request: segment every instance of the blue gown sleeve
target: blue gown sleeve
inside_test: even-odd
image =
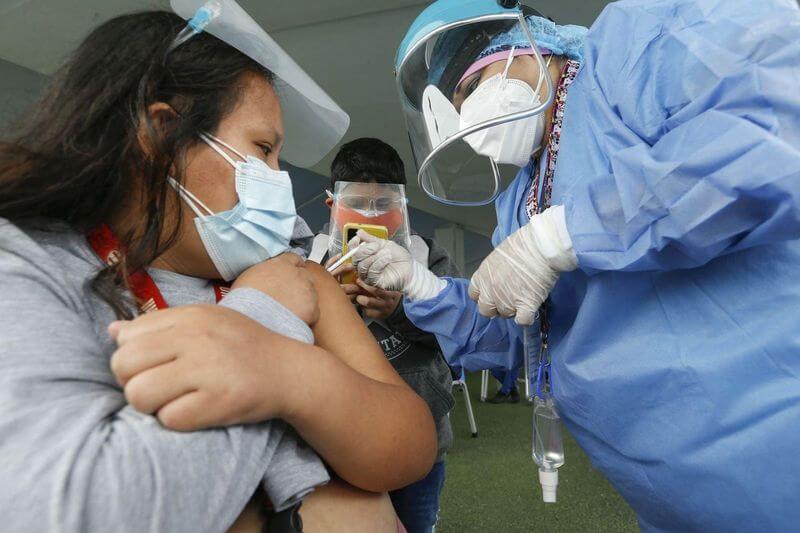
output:
[[[575,85],[575,106],[570,91],[562,141],[562,157],[567,158],[572,143],[574,160],[565,164],[573,182],[563,196],[569,230],[582,269],[587,272],[665,270],[699,267],[723,255],[758,246],[800,238],[800,11],[793,0],[631,0],[610,4],[587,36],[586,61]]]
[[[405,303],[405,312],[409,319],[420,329],[435,334],[444,355],[449,364],[456,368],[462,367],[469,372],[486,369],[509,369],[519,367],[522,363],[522,350],[521,329],[511,320],[500,318],[489,319],[479,314],[476,302],[470,300],[468,292],[469,281],[465,279],[442,278],[447,280],[447,287],[436,297],[431,299]]]
[[[417,328],[434,334],[448,363],[457,370],[461,367],[468,371],[488,369],[501,369],[508,370],[521,367],[523,363],[523,330],[512,320],[497,317],[490,319],[480,315],[476,303],[468,297],[469,280],[440,276],[448,282],[446,288],[436,297],[428,300],[404,303],[405,314]],[[495,248],[512,233],[519,229],[518,207],[520,200],[527,194],[530,166],[520,170],[515,180],[496,200],[497,225],[492,236],[492,244]]]

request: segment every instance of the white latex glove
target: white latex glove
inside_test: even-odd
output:
[[[407,250],[394,242],[376,237],[361,230],[348,244],[349,250],[361,245],[351,259],[356,267],[359,277],[368,284],[388,291],[401,291],[409,300],[426,300],[435,297],[446,287],[447,283],[428,270],[426,267],[415,261]]]
[[[526,326],[534,322],[538,309],[548,296],[561,272],[574,270],[577,266],[577,260],[567,228],[563,206],[554,206],[531,218],[530,222],[508,237],[486,258],[471,279],[469,291],[470,297],[477,302],[480,313],[489,317],[498,315],[509,318],[513,316],[519,325]]]

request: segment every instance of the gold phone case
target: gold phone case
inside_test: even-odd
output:
[[[388,239],[388,229],[384,226],[367,224],[353,223],[346,223],[343,228],[343,232],[344,238],[342,254],[346,254],[348,251],[348,241],[353,237],[349,237],[350,235],[355,233],[359,230],[363,230],[371,235],[384,239]],[[354,284],[357,277],[355,271],[342,275],[342,284]]]

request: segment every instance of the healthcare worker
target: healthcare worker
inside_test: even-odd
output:
[[[412,320],[435,332],[456,358],[484,343],[513,350],[521,334],[510,318],[522,325],[534,323],[539,309],[545,318],[529,329],[547,333],[550,382],[562,418],[583,448],[637,512],[642,530],[695,531],[792,530],[800,520],[800,453],[800,330],[796,321],[800,308],[800,11],[794,0],[627,0],[609,5],[586,35],[532,14],[521,20],[515,2],[439,0],[418,17],[400,48],[397,61],[398,83],[424,190],[448,204],[478,204],[496,197],[503,162],[523,166],[516,179],[497,200],[498,223],[494,250],[475,274],[468,292],[466,280],[443,279],[434,285],[429,275],[385,242],[368,242],[355,258],[368,282],[387,288],[430,287],[405,309]],[[469,172],[485,155],[486,172]],[[463,157],[466,145],[475,151],[473,160]],[[505,317],[486,321],[477,312]]]

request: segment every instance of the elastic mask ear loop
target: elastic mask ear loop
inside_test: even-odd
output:
[[[552,57],[553,59],[553,54],[549,54],[546,63],[546,67],[544,71],[540,76],[535,91],[536,96],[540,98],[540,92],[542,85],[544,81],[544,76],[549,76],[549,67],[551,63]]]
[[[508,73],[510,69],[512,63],[514,59],[514,52],[516,47],[512,47],[504,70],[502,74],[501,79],[505,82],[507,81],[508,77]]]
[[[214,214],[203,202],[185,188],[185,187],[172,177],[168,177],[168,182],[178,193],[181,198],[198,217],[213,216]],[[205,214],[201,212],[198,206],[202,207],[206,212]]]
[[[199,137],[215,151],[225,159],[232,167],[236,168],[237,162],[216,144],[220,144],[241,158],[243,162],[247,158],[231,146],[210,134],[206,133],[200,133]]]
[[[210,134],[206,133],[206,137],[207,136],[231,151],[241,158],[242,160],[246,160],[246,156],[224,141]]]

